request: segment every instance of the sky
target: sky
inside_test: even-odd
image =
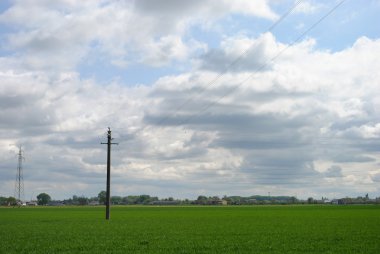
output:
[[[333,198],[363,196],[368,193],[371,198],[380,196],[380,25],[380,0],[374,0],[255,0],[196,0],[192,1],[154,0],[125,1],[119,0],[1,0],[0,8],[0,196],[14,196],[18,147],[22,146],[23,156],[24,199],[29,200],[46,191],[53,199],[68,199],[74,195],[92,197],[106,188],[106,146],[99,143],[106,142],[107,127],[111,128],[114,141],[120,144],[112,146],[111,194],[121,196],[147,194],[152,196],[196,199],[200,195],[212,196],[235,195],[287,195],[299,198]]]

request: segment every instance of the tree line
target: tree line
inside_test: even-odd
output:
[[[112,205],[254,205],[277,204],[350,204],[380,204],[380,197],[373,199],[369,198],[368,194],[354,198],[349,197],[330,200],[324,197],[320,199],[315,199],[311,197],[305,200],[299,199],[293,196],[268,196],[256,195],[247,197],[237,196],[224,196],[221,198],[218,196],[206,196],[200,195],[195,200],[183,199],[176,199],[172,197],[164,198],[160,198],[144,194],[144,195],[115,196],[111,196],[110,201]],[[104,205],[106,201],[106,191],[100,191],[98,195],[94,197],[87,197],[74,195],[70,198],[62,200],[53,200],[48,193],[41,193],[36,196],[36,200],[31,202],[26,202],[26,205],[50,205],[54,206],[65,205]],[[24,205],[20,201],[13,197],[0,197],[0,205],[5,206],[9,206]]]
[[[14,197],[10,196],[11,197],[6,197],[0,196],[0,205],[3,206],[10,206],[23,205],[22,201],[18,200]],[[45,205],[52,201],[51,196],[46,193],[40,193],[40,194],[36,196],[36,204],[41,205]]]

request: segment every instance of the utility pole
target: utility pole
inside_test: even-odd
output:
[[[107,137],[107,143],[100,143],[103,144],[107,144],[107,177],[106,196],[106,220],[109,220],[110,218],[110,183],[111,171],[110,173],[111,165],[111,145],[114,144],[118,145],[118,143],[113,143],[111,142],[113,139],[111,135],[111,131],[109,126],[108,128]]]
[[[22,205],[22,201],[24,198],[24,186],[23,177],[22,162],[24,159],[23,155],[22,154],[22,148],[20,144],[19,148],[18,159],[18,163],[16,176],[15,189],[15,196],[17,200],[18,203],[19,201]]]

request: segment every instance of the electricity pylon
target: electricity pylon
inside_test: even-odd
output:
[[[22,203],[24,199],[24,187],[23,174],[22,163],[24,159],[24,158],[22,154],[22,148],[20,144],[19,148],[18,157],[18,163],[16,176],[15,187],[15,197],[17,200],[17,202],[22,204]]]

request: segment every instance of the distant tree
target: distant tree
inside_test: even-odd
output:
[[[307,200],[308,204],[313,204],[314,203],[314,199],[311,197],[310,196]]]
[[[87,205],[88,203],[88,198],[83,196],[81,196],[77,198],[78,204],[81,205]]]
[[[140,195],[138,198],[137,203],[140,204],[148,204],[150,201],[150,195]]]
[[[104,191],[99,192],[98,196],[99,200],[100,205],[101,204],[104,204],[105,206],[106,202],[106,191],[102,190]]]
[[[63,202],[65,205],[73,205],[73,201],[70,197],[69,199],[64,199]]]
[[[39,205],[44,205],[48,204],[51,200],[51,197],[46,193],[40,193],[37,197],[38,206]]]
[[[208,200],[209,199],[205,196],[200,195],[199,197],[198,195],[197,202],[199,204],[206,204]]]
[[[289,200],[291,204],[294,204],[298,202],[297,198],[293,196],[289,198],[291,199]]]
[[[157,201],[159,201],[159,198],[157,197],[150,197],[150,202]]]
[[[17,205],[17,201],[16,198],[10,196],[10,197],[7,198],[6,205],[10,205],[13,206]]]
[[[114,204],[121,204],[122,202],[122,197],[118,196],[111,196],[111,203]]]
[[[228,198],[230,198],[230,203],[234,205],[240,205],[242,201],[240,196],[233,196]],[[263,201],[262,197],[261,200],[262,201]]]
[[[95,201],[99,201],[99,198],[97,197],[92,197],[88,198],[88,201],[91,202]]]
[[[138,196],[126,196],[128,197],[124,197],[122,200],[123,203],[126,204],[137,204]]]
[[[1,195],[0,200],[0,205],[7,205],[7,198],[6,197],[2,197]]]
[[[73,195],[72,200],[72,204],[74,205],[78,205],[79,204],[78,197],[77,195]]]

